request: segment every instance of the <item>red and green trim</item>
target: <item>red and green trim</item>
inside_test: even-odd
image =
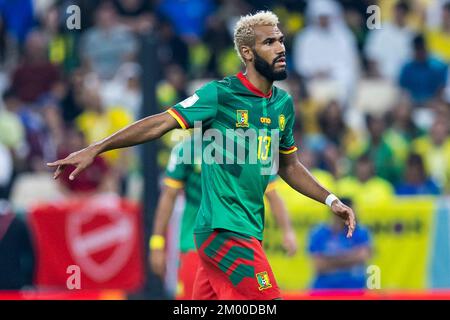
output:
[[[272,95],[272,89],[270,90],[268,94],[265,94],[260,90],[253,85],[246,77],[242,72],[239,72],[236,76],[247,89],[256,95],[265,98],[270,98]]]

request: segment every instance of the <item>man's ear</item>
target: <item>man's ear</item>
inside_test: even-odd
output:
[[[246,61],[253,61],[254,57],[253,51],[250,47],[246,46],[241,46],[241,55],[245,62]]]

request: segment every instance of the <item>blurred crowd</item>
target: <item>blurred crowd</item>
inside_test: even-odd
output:
[[[341,196],[365,199],[396,195],[436,195],[450,193],[450,83],[448,79],[450,56],[450,1],[442,0],[283,0],[113,0],[107,1],[77,0],[0,0],[0,91],[2,99],[0,110],[0,198],[10,198],[15,183],[23,174],[50,172],[45,163],[66,155],[123,127],[139,117],[142,99],[141,71],[139,58],[141,39],[149,33],[157,37],[159,66],[157,101],[161,111],[190,95],[201,82],[237,73],[242,67],[233,47],[233,27],[239,16],[256,10],[271,9],[279,16],[286,40],[289,74],[288,80],[277,84],[290,92],[296,104],[296,132],[300,158],[323,180],[333,184]],[[74,182],[63,179],[60,187],[65,192],[89,192],[108,189],[125,195],[129,174],[140,170],[134,150],[108,152]],[[67,23],[74,11],[66,11],[73,3],[80,7],[80,28],[70,29]],[[159,163],[164,167],[168,152],[163,147]],[[171,148],[170,139],[164,139],[165,148]]]

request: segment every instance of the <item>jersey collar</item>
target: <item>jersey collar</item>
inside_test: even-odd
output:
[[[268,94],[265,94],[253,85],[245,76],[242,72],[239,72],[236,76],[247,89],[256,95],[265,98],[270,98],[272,95],[272,89],[270,90]]]

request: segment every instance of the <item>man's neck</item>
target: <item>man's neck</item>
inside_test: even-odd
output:
[[[255,68],[249,67],[248,67],[245,72],[244,74],[249,81],[251,83],[258,89],[262,92],[267,95],[271,91],[273,83],[273,82],[268,80],[254,69]]]

